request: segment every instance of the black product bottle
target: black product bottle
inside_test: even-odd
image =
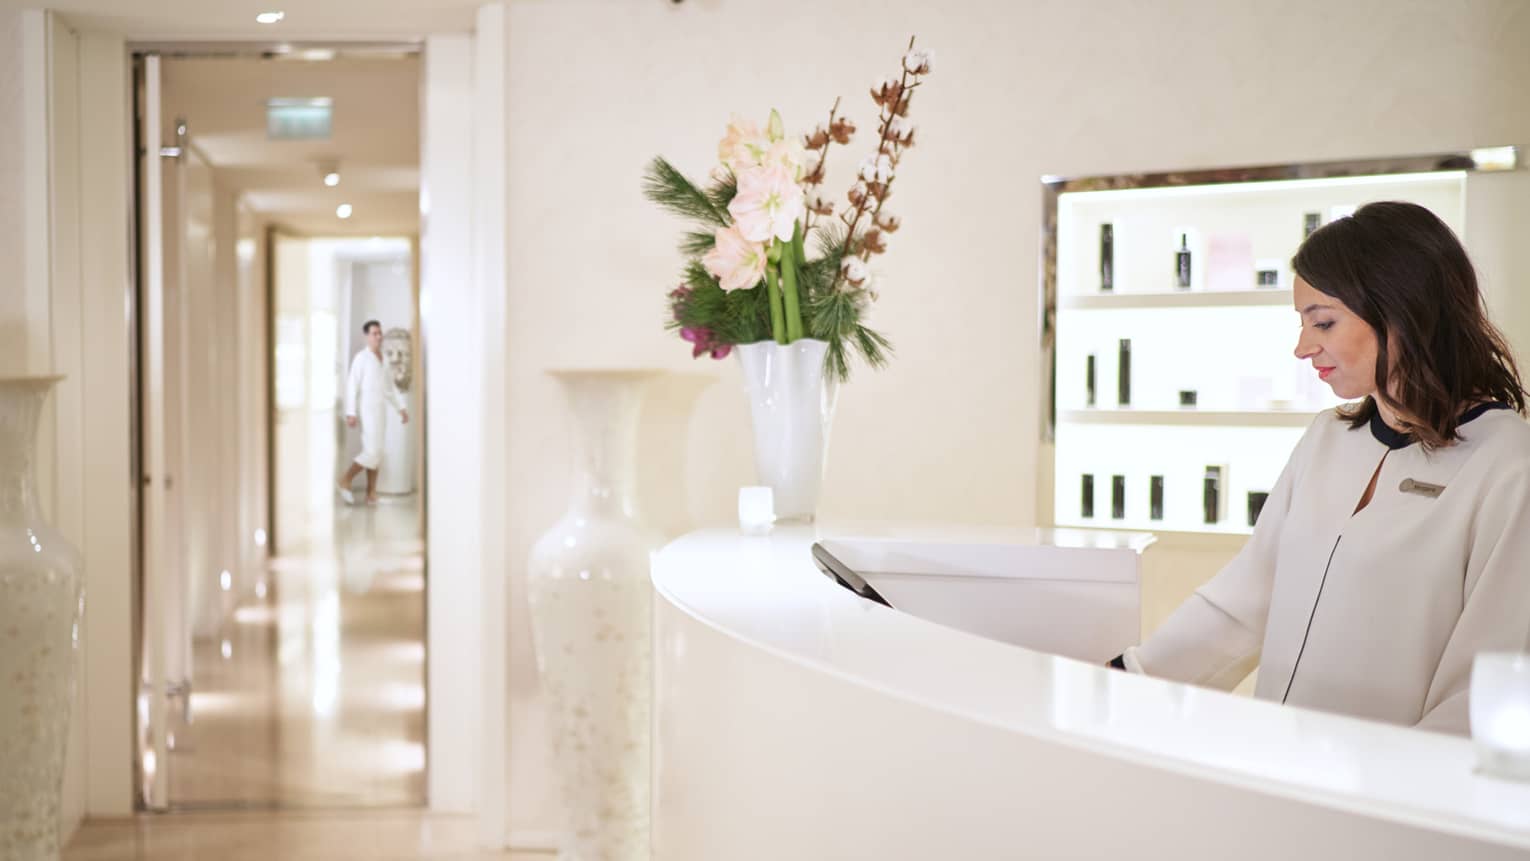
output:
[[[1125,476],[1115,475],[1112,479],[1112,519],[1125,519],[1125,505],[1126,483]]]
[[[1163,519],[1164,507],[1164,481],[1163,476],[1153,474],[1150,478],[1150,519],[1158,521]]]
[[[1256,526],[1258,519],[1269,496],[1268,492],[1258,491],[1250,491],[1247,496],[1248,510],[1248,525],[1251,527]]]
[[[1081,498],[1081,517],[1088,518],[1094,518],[1094,475],[1085,473],[1082,477]]]
[[[1188,246],[1188,234],[1181,234],[1181,245],[1176,254],[1176,284],[1178,288],[1185,289],[1191,287],[1192,271],[1191,251]]]
[[[1125,407],[1130,406],[1131,382],[1130,372],[1131,354],[1131,339],[1121,339],[1119,343],[1118,362],[1118,406]]]
[[[1100,292],[1113,292],[1113,226],[1109,223],[1101,224],[1100,241]]]
[[[1096,405],[1096,356],[1093,354],[1088,354],[1086,361],[1086,405],[1092,407]]]
[[[1206,524],[1219,523],[1223,476],[1221,466],[1207,466],[1205,472],[1203,494],[1204,520]]]

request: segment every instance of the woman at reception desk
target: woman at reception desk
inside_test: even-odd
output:
[[[1313,232],[1295,254],[1295,304],[1302,321],[1296,354],[1353,406],[1320,414],[1298,444],[1263,510],[1253,536],[1238,556],[1169,618],[1142,646],[1127,649],[1113,665],[1164,678],[1230,690],[1258,664],[1257,698],[1410,726],[1465,735],[1469,679],[1474,656],[1485,651],[1530,652],[1530,426],[1522,419],[1527,396],[1505,340],[1487,320],[1472,264],[1451,230],[1423,206],[1388,202],[1368,205]]]
[[[1530,859],[1530,785],[1478,773],[1472,741],[1415,727],[1462,730],[1471,655],[1482,649],[1525,650],[1530,617],[1530,436],[1518,416],[1526,400],[1508,353],[1483,320],[1469,268],[1455,240],[1407,209],[1378,207],[1317,232],[1298,256],[1302,356],[1318,364],[1338,391],[1371,396],[1351,421],[1321,417],[1297,449],[1244,554],[1140,647],[1140,558],[1151,535],[1060,530],[1001,537],[888,529],[877,539],[822,524],[753,537],[731,529],[693,532],[654,555],[652,848],[655,861],[1003,861],[1010,859],[1294,859]],[[814,566],[815,542],[889,600],[889,608],[841,587]],[[1259,699],[1206,688],[1229,687],[1262,657]],[[1376,386],[1376,364],[1394,369],[1397,388]],[[1113,654],[1147,675],[1105,669]],[[1379,247],[1388,252],[1364,267],[1361,254]]]

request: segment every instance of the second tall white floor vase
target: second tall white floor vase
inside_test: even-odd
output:
[[[650,556],[662,543],[659,535],[644,525],[635,508],[637,419],[645,387],[653,374],[633,371],[556,371],[575,421],[574,479],[568,510],[535,544],[529,559],[528,595],[538,667],[549,712],[549,726],[566,821],[559,861],[645,861],[649,858],[651,621]]]

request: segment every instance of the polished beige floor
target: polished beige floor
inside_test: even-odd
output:
[[[198,636],[191,641],[195,679],[189,703],[173,712],[167,774],[170,804],[178,810],[272,805],[284,808],[410,807],[425,802],[424,574],[421,514],[417,495],[388,499],[375,506],[348,506],[338,501],[325,470],[305,474],[300,463],[284,463],[278,480],[290,490],[277,496],[286,516],[276,559],[231,602],[215,636]]]
[[[551,861],[555,854],[494,852],[477,848],[473,819],[400,811],[371,811],[347,813],[186,813],[86,823],[63,852],[63,861],[342,861],[347,858],[371,861],[405,861],[411,859],[450,861]]]

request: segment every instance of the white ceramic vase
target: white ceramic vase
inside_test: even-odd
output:
[[[35,443],[37,423],[46,397],[58,378],[0,378],[0,692],[0,851],[0,857],[12,861],[53,861],[59,857],[59,821],[65,749],[70,724],[78,630],[83,606],[81,563],[78,553],[42,518],[36,494]]]
[[[535,543],[529,559],[528,594],[537,660],[548,709],[555,761],[567,821],[559,861],[645,861],[649,858],[651,618],[650,556],[662,539],[638,519],[634,499],[637,417],[649,373],[629,371],[554,372],[562,385],[575,421],[574,479],[568,512]]]
[[[751,408],[758,482],[772,488],[777,522],[811,522],[816,515],[838,385],[825,377],[824,364],[828,343],[817,339],[801,339],[783,346],[772,340],[737,346]]]

